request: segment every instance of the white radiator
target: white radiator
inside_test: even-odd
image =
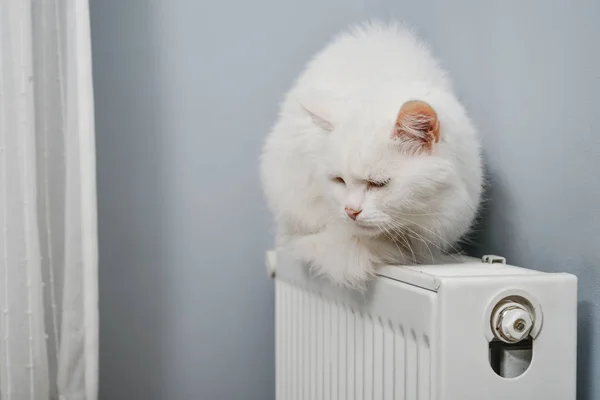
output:
[[[439,266],[386,267],[380,270],[377,277],[364,295],[334,287],[324,280],[310,276],[306,267],[295,263],[283,253],[267,254],[269,268],[276,280],[276,400],[571,400],[575,400],[577,281],[573,275],[544,273],[506,265],[502,258],[492,257],[483,260],[465,259],[464,263]]]

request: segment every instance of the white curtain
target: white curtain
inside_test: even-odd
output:
[[[98,330],[97,291],[97,250],[94,131],[89,17],[88,0],[0,0],[0,400],[93,400],[97,398]]]

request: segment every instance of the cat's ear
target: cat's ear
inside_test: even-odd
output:
[[[440,123],[436,112],[428,103],[418,100],[412,100],[403,104],[398,113],[393,134],[393,138],[404,142],[408,142],[417,146],[416,150],[428,152],[432,150],[435,143],[439,142],[440,134]]]
[[[333,114],[333,109],[335,106],[335,100],[326,94],[320,91],[313,91],[305,93],[298,96],[298,103],[313,120],[316,125],[326,131],[331,131],[334,129],[335,125]]]

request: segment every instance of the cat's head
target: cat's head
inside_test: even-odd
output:
[[[461,235],[471,222],[480,194],[478,189],[469,191],[468,186],[479,187],[481,179],[478,162],[478,149],[473,149],[473,143],[466,143],[457,131],[473,130],[457,101],[447,96],[427,91],[422,94],[397,96],[398,101],[391,100],[393,94],[379,92],[372,96],[365,96],[351,101],[337,102],[325,101],[312,103],[314,107],[305,106],[316,124],[322,128],[323,147],[320,159],[315,160],[321,195],[330,205],[332,219],[340,220],[360,236],[370,236],[399,231],[407,232],[417,226],[430,230],[440,224],[457,224],[457,236]],[[461,168],[459,158],[477,158],[465,162],[473,168]],[[460,146],[472,147],[461,154]]]

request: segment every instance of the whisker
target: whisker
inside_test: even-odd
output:
[[[410,237],[421,242],[426,245],[435,264],[435,259],[432,254],[431,250],[426,242],[428,242],[443,253],[445,253],[457,261],[461,261],[458,258],[444,250],[441,246],[434,242],[421,235],[409,227],[400,223],[397,221],[393,221],[398,229],[404,229],[408,230],[415,235],[419,236],[417,237],[413,236],[406,233],[405,234]],[[458,252],[454,247],[450,245],[454,251],[458,253]],[[434,235],[436,233],[432,232]]]
[[[411,253],[413,261],[416,265],[418,262],[416,256],[412,247],[410,244],[410,240],[409,242],[402,234],[401,231],[397,231],[400,235],[400,237],[406,245],[408,249]],[[396,228],[395,230],[393,224],[392,226],[389,222],[385,224],[391,228],[392,228],[392,231],[396,231]]]
[[[418,238],[416,238],[413,236],[408,236],[423,243],[426,247],[428,251],[429,252],[433,263],[435,263],[435,259],[431,250],[431,249],[427,243],[424,238],[414,231],[409,228],[410,227],[405,226],[404,229],[408,229],[411,232],[418,236]],[[406,235],[408,235],[405,231],[403,234]]]
[[[398,250],[399,253],[403,255],[404,253],[400,248],[397,243],[392,234],[385,226],[381,226],[381,228],[383,228],[384,233],[390,238]],[[380,227],[380,225],[376,225],[379,227]]]
[[[404,218],[398,217],[401,219],[405,221],[413,224],[425,231],[429,232],[430,233],[440,240],[446,245],[453,251],[457,253],[459,253],[459,252],[453,245],[443,238],[438,234],[432,230],[428,228],[427,228],[422,225],[410,220]]]

